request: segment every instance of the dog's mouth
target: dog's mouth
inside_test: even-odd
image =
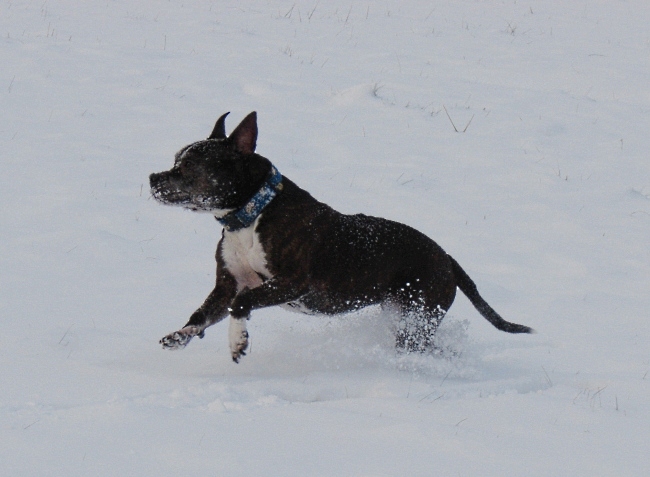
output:
[[[171,180],[169,172],[165,172],[161,173],[154,173],[150,175],[150,185],[152,197],[159,202],[166,205],[189,206],[192,204],[191,195],[186,191],[181,188]]]
[[[209,212],[215,209],[220,209],[214,202],[212,199],[201,196],[194,196],[187,192],[179,189],[171,189],[163,187],[152,187],[151,190],[153,198],[159,202],[166,205],[177,206],[183,207],[189,210],[196,211],[204,211]]]
[[[151,193],[153,198],[159,202],[168,205],[176,205],[180,206],[189,205],[191,201],[190,195],[178,188],[174,187],[167,183],[162,181],[155,181],[151,180]]]
[[[189,210],[196,212],[204,212],[212,214],[218,217],[220,217],[228,213],[231,209],[224,209],[212,199],[200,196],[191,196],[188,202],[178,203],[172,205],[180,205]]]
[[[212,214],[219,218],[225,215],[233,209],[231,208],[224,208],[215,198],[198,194],[193,194],[171,181],[167,173],[153,173],[150,177],[151,196],[157,201],[165,205],[181,207],[196,212],[203,212]]]

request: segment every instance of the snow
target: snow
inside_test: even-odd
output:
[[[650,6],[644,1],[561,2],[557,0],[401,2],[241,1],[237,2],[123,1],[92,2],[0,0],[0,108],[4,119],[0,128],[0,311],[3,332],[0,339],[0,459],[3,476],[63,475],[468,476],[647,475],[650,471],[650,293],[650,89]],[[537,335],[514,336],[494,330],[460,294],[439,330],[442,356],[395,356],[389,321],[375,308],[333,319],[298,315],[276,308],[256,312],[248,325],[251,349],[237,366],[229,357],[226,320],[179,352],[162,351],[158,339],[183,324],[212,288],[219,225],[208,216],[161,206],[149,198],[147,174],[170,168],[179,148],[208,136],[217,117],[230,110],[228,130],[253,109],[259,113],[258,150],[286,175],[319,199],[344,212],[377,215],[407,223],[432,237],[468,271],[484,297],[505,319],[534,327]]]

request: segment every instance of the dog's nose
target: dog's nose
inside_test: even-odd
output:
[[[159,182],[160,178],[160,174],[158,173],[151,173],[149,177],[150,187],[152,187],[153,188],[155,184]]]

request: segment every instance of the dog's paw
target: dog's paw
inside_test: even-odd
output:
[[[249,336],[246,327],[246,319],[236,318],[231,318],[229,328],[229,340],[232,359],[236,363],[238,363],[242,356],[246,355],[245,351],[248,347],[248,340]]]
[[[248,331],[244,330],[236,341],[231,340],[230,345],[232,359],[235,363],[239,363],[240,358],[246,355],[246,350],[248,347]]]
[[[195,335],[202,338],[203,332],[196,327],[192,326],[191,327],[187,327],[169,334],[161,339],[159,342],[162,345],[163,349],[183,349]]]

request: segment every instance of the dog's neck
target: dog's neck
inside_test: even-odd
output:
[[[221,217],[214,217],[227,231],[232,232],[246,228],[251,226],[264,209],[276,196],[283,189],[282,176],[273,165],[264,182],[257,192],[243,207],[229,212]]]

